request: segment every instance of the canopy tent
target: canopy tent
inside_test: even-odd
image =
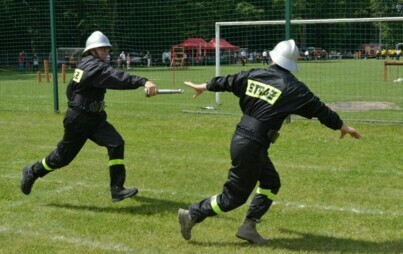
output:
[[[194,38],[190,37],[185,40],[181,43],[172,47],[172,48],[174,52],[174,48],[182,47],[184,51],[184,57],[188,59],[185,59],[185,62],[189,62],[193,65],[198,64],[204,64],[207,57],[207,52],[211,52],[214,53],[214,47],[201,38]]]
[[[208,50],[212,50],[215,48],[212,46],[203,39],[201,38],[188,38],[179,45],[183,47],[186,49],[199,49]]]
[[[221,38],[220,37],[220,42],[219,42],[221,51],[222,50],[238,50],[241,48],[238,46],[233,45],[226,40],[227,39]],[[210,40],[209,44],[215,48],[216,46],[216,39],[214,38]]]
[[[233,45],[223,38],[220,38],[220,41],[219,46],[221,51],[225,51],[226,50],[228,51],[228,55],[226,54],[222,54],[221,57],[221,61],[231,64],[232,63],[236,63],[237,61],[237,55],[231,55],[231,51],[235,51],[240,49],[240,47],[238,46]],[[209,43],[211,45],[215,48],[216,46],[216,39],[214,38],[210,40]]]

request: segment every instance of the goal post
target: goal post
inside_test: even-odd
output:
[[[221,28],[225,27],[234,26],[260,26],[287,25],[286,20],[274,20],[270,21],[247,21],[225,22],[215,22],[215,38],[216,42],[215,51],[215,71],[216,76],[221,76],[220,52],[220,48]],[[356,23],[381,22],[399,22],[403,21],[403,17],[377,17],[375,18],[351,18],[329,19],[324,19],[290,20],[290,25],[300,25],[319,24]],[[215,104],[220,105],[221,103],[221,92],[216,93]],[[379,47],[383,46],[382,45],[381,40],[381,31],[379,31]]]

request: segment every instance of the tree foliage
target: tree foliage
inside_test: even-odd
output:
[[[116,50],[128,48],[134,49],[163,51],[173,45],[179,43],[187,37],[202,37],[206,39],[213,39],[215,30],[214,23],[220,21],[283,20],[285,16],[285,0],[220,0],[176,0],[130,1],[108,0],[57,0],[55,6],[57,47],[84,47],[87,36],[96,30],[101,30],[109,37]],[[51,45],[49,0],[2,0],[0,7],[0,31],[2,32],[0,53],[23,50],[27,52],[49,52]],[[358,0],[354,1],[338,0],[333,1],[311,0],[293,0],[292,5],[292,19],[349,18],[354,18],[388,16],[401,16],[403,12],[402,4],[397,0]],[[397,40],[395,32],[397,27],[385,23],[379,24],[345,24],[352,34],[341,34],[334,38],[325,38],[321,35],[324,31],[335,28],[330,25],[322,25],[295,27],[291,35],[306,44],[317,45],[331,45],[348,41],[348,36],[353,36],[357,29],[368,29],[377,32],[382,25],[382,37],[393,42]],[[253,47],[254,34],[258,34],[266,31],[260,27],[247,28],[248,37],[241,40],[234,37],[235,43],[241,43],[249,47]],[[284,31],[274,31],[270,36],[280,39],[284,37]],[[316,35],[304,38],[306,32]],[[368,34],[372,39],[375,35]]]

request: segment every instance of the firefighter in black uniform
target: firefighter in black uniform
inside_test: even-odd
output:
[[[109,159],[110,183],[112,201],[116,202],[134,196],[138,192],[137,188],[124,189],[126,172],[124,164],[124,140],[116,130],[107,120],[107,115],[105,111],[104,97],[107,89],[116,89],[120,90],[135,89],[142,87],[146,88],[149,96],[154,96],[157,92],[156,85],[144,78],[113,69],[106,61],[111,45],[107,37],[97,30],[86,40],[86,47],[83,53],[83,57],[75,70],[74,75],[67,88],[68,108],[63,122],[64,128],[64,136],[52,152],[42,160],[23,168],[21,186],[21,190],[26,195],[30,194],[33,185],[38,177],[42,177],[51,172],[67,165],[75,158],[88,139],[99,145],[107,148]]]
[[[256,231],[256,224],[269,209],[280,188],[280,177],[267,154],[270,144],[275,142],[279,134],[278,132],[287,116],[295,114],[308,118],[316,117],[324,125],[334,130],[340,130],[342,139],[347,133],[358,139],[360,135],[356,130],[344,124],[338,115],[323,103],[311,92],[305,84],[299,81],[290,73],[298,70],[297,62],[299,51],[293,40],[281,41],[270,53],[273,63],[268,69],[254,69],[227,76],[213,78],[210,82],[202,84],[194,84],[190,82],[185,82],[186,85],[195,89],[194,98],[206,90],[214,92],[231,92],[238,97],[243,116],[236,129],[231,142],[230,150],[232,165],[226,182],[223,187],[222,193],[193,204],[189,206],[189,210],[179,209],[178,216],[182,236],[188,241],[191,237],[191,230],[194,225],[201,222],[206,218],[230,211],[244,204],[258,183],[258,187],[245,218],[236,235],[239,238],[262,245],[268,241]]]

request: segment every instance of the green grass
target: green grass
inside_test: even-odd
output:
[[[226,214],[207,219],[192,230],[192,240],[188,242],[181,238],[176,216],[177,210],[220,192],[230,166],[229,145],[234,128],[240,117],[236,99],[224,93],[221,114],[196,114],[182,113],[183,109],[199,111],[201,106],[214,104],[214,94],[205,94],[196,100],[191,100],[191,91],[187,89],[184,95],[145,97],[142,91],[108,91],[107,98],[109,121],[120,131],[126,142],[125,161],[127,168],[127,187],[136,186],[140,191],[136,198],[112,204],[110,196],[106,149],[89,142],[71,164],[38,180],[29,196],[23,195],[19,189],[22,167],[46,156],[61,138],[63,113],[53,114],[52,85],[32,82],[33,77],[2,73],[0,84],[0,191],[0,253],[401,253],[403,246],[401,231],[403,225],[402,220],[403,124],[397,123],[348,122],[360,131],[363,137],[360,141],[349,138],[338,140],[339,132],[327,129],[315,121],[296,120],[283,126],[279,140],[270,150],[270,155],[282,178],[282,188],[275,203],[258,226],[258,231],[271,240],[268,246],[251,245],[236,238],[235,234],[247,210],[247,205]],[[139,69],[132,72],[149,77],[162,87],[182,87],[181,82],[186,79],[202,82],[215,71],[210,68],[200,67],[175,71],[176,83],[172,82],[172,73],[164,69]],[[391,101],[402,106],[401,90],[392,92],[380,91]],[[313,84],[313,89],[321,94],[338,89]],[[65,110],[64,85],[60,85],[60,112]],[[401,110],[382,112],[391,115],[390,120],[401,119]],[[364,91],[359,95],[367,101],[373,92]],[[342,95],[329,94],[329,99],[343,100]],[[312,68],[316,63],[303,63],[301,68]],[[353,113],[341,113],[346,117],[355,118]],[[228,73],[241,67],[228,67]]]

